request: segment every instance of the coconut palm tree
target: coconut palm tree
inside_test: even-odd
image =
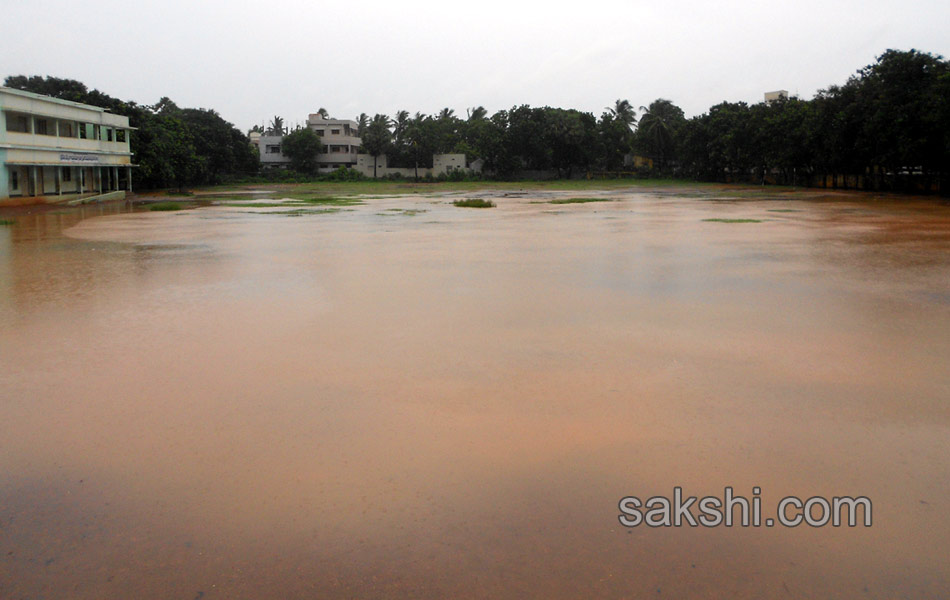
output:
[[[654,101],[647,107],[640,107],[642,115],[639,123],[638,134],[657,157],[661,170],[672,151],[674,130],[685,119],[683,111],[669,100],[660,98]]]
[[[410,123],[409,112],[405,110],[401,110],[397,112],[395,117],[392,121],[394,141],[398,144],[402,140]]]
[[[268,132],[271,135],[280,136],[285,133],[284,120],[279,116],[274,116],[269,129]]]
[[[483,120],[487,115],[487,110],[483,106],[480,106],[467,110],[468,121],[474,121]]]
[[[454,110],[446,107],[441,110],[437,118],[440,120],[446,120],[454,118]]]
[[[367,127],[369,123],[369,116],[365,113],[361,113],[357,119],[358,128],[357,133],[358,137],[362,137],[365,132]]]
[[[376,114],[367,126],[362,139],[363,146],[366,150],[374,159],[374,179],[377,175],[377,163],[378,156],[385,153],[391,142],[390,120],[386,115]]]
[[[617,99],[613,107],[607,107],[606,110],[611,114],[614,119],[623,123],[628,127],[632,128],[636,121],[636,113],[629,101],[625,99]]]

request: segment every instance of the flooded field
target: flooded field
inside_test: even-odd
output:
[[[0,598],[654,598],[948,598],[950,582],[950,206],[937,200],[728,192],[700,188],[616,189],[590,192],[503,191],[285,203],[257,198],[159,213],[112,204],[16,215],[0,231]],[[872,527],[623,527],[618,519],[621,497],[671,496],[676,485],[687,495],[721,497],[726,486],[749,498],[759,486],[764,517],[786,496],[867,496],[873,503]],[[451,203],[460,198],[490,198],[494,208],[461,208]]]

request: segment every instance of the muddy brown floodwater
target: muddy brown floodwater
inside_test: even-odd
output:
[[[733,197],[696,188],[602,192],[608,203],[548,204],[561,193],[496,194],[496,209],[456,208],[448,195],[377,198],[339,210],[294,216],[279,208],[209,206],[180,212],[131,212],[119,205],[18,214],[14,225],[0,227],[0,598],[635,598],[948,598],[950,586],[950,205],[933,200],[791,194]],[[677,485],[689,496],[723,495],[725,485],[748,498],[758,485],[766,518],[784,496],[867,496],[874,502],[872,527],[626,528],[618,520],[620,498],[671,495]],[[711,222],[710,217],[761,222]]]

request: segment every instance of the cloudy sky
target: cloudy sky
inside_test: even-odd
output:
[[[150,105],[166,95],[182,106],[212,108],[244,130],[279,114],[292,125],[323,106],[335,117],[354,118],[359,112],[392,114],[399,109],[432,113],[449,106],[464,117],[466,108],[482,104],[491,112],[523,103],[583,109],[598,115],[617,98],[625,98],[638,107],[660,97],[671,99],[692,116],[723,100],[757,102],[765,91],[783,88],[808,99],[819,89],[843,81],[888,48],[915,49],[950,56],[950,3],[945,0],[755,2],[748,0],[687,0],[548,2],[493,1],[460,3],[405,0],[347,2],[174,0],[160,2],[1,0],[4,29],[0,42],[0,75],[39,74],[76,79],[116,97]]]

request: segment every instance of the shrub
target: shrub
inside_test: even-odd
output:
[[[183,209],[183,205],[179,203],[175,202],[160,202],[158,203],[152,204],[148,207],[150,211],[178,211]]]
[[[480,208],[487,208],[496,207],[495,203],[489,200],[479,199],[466,199],[462,200],[457,200],[452,203],[457,207]]]

